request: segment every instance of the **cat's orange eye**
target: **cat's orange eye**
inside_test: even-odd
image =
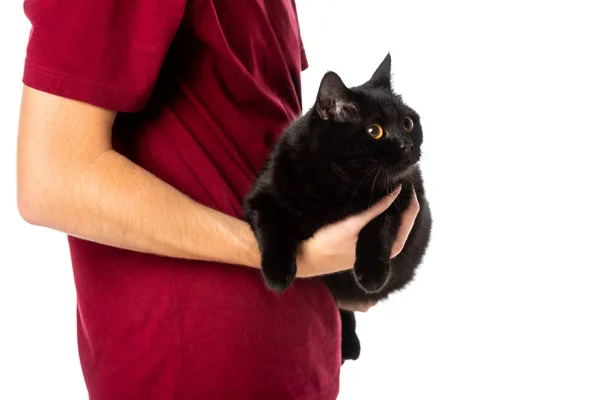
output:
[[[384,134],[384,131],[382,127],[378,124],[372,124],[367,130],[370,136],[377,140],[382,138]]]
[[[403,126],[406,133],[410,133],[414,128],[414,124],[413,120],[409,117],[404,117],[403,122]]]

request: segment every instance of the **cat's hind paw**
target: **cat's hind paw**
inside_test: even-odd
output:
[[[342,347],[341,351],[342,355],[342,363],[347,360],[356,360],[359,358],[361,350],[360,341],[357,335],[353,332],[352,334],[343,335],[342,340]]]

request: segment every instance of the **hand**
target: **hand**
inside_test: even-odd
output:
[[[328,274],[350,269],[354,266],[359,232],[373,219],[390,207],[399,194],[401,187],[393,192],[368,209],[359,214],[348,217],[342,220],[324,227],[317,231],[312,237],[301,244],[297,256],[297,277],[310,277]]]
[[[326,226],[317,231],[311,238],[301,244],[297,258],[297,276],[303,278],[323,275],[350,269],[354,266],[356,254],[356,248],[359,232],[373,219],[390,207],[400,192],[401,187],[394,192],[363,212]],[[416,195],[413,190],[412,202],[402,213],[401,224],[397,238],[392,251],[392,259],[402,251],[420,208]]]

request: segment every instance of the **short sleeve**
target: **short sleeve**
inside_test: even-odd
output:
[[[304,45],[301,32],[299,19],[295,0],[292,0],[292,4],[296,20],[296,22],[298,26],[298,33],[300,45],[300,53],[301,71],[308,69],[309,65]]]
[[[302,40],[301,41],[301,70],[303,71],[307,69],[308,69],[309,65],[308,61]]]
[[[23,78],[23,83],[36,89],[116,111],[129,112],[141,110],[149,99],[171,43],[175,36],[183,18],[186,0],[24,0],[25,14],[32,24],[27,50]]]

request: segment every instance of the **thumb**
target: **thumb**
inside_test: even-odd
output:
[[[401,190],[401,186],[395,190],[391,193],[366,210],[358,214],[351,217],[353,223],[356,223],[361,230],[365,226],[372,220],[378,216],[390,207],[395,200],[399,194]]]

